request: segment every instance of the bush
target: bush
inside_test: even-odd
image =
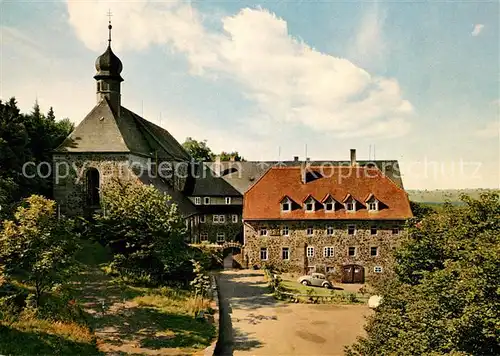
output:
[[[153,187],[131,182],[114,181],[103,190],[102,213],[95,216],[95,224],[93,228],[93,235],[97,236],[102,243],[110,247],[115,255],[112,268],[124,277],[144,281],[146,274],[152,283],[160,284],[176,282],[186,286],[193,277],[191,258],[192,252],[185,242],[186,230],[184,221],[170,197],[163,194]]]
[[[38,307],[42,295],[56,284],[64,281],[77,269],[74,257],[78,249],[77,238],[74,234],[72,220],[58,219],[55,202],[34,194],[25,200],[24,204],[17,209],[14,221],[5,221],[0,236],[0,260],[6,276],[16,276],[35,289],[35,302]]]

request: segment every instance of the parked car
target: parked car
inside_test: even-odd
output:
[[[298,282],[304,285],[309,286],[315,286],[327,288],[333,288],[333,287],[332,283],[328,280],[326,278],[324,274],[318,273],[313,273],[310,275],[301,276],[298,280]]]

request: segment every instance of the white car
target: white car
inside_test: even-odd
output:
[[[329,280],[327,280],[325,275],[320,273],[311,273],[313,274],[299,277],[298,282],[306,286],[315,286],[327,288],[333,288],[333,286]]]

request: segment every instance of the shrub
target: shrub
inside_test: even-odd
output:
[[[25,204],[17,209],[14,221],[4,221],[3,229],[0,233],[0,260],[3,266],[5,275],[18,277],[35,289],[35,302],[38,307],[42,295],[54,285],[67,279],[75,270],[76,266],[74,256],[78,248],[77,239],[73,232],[73,221],[57,218],[55,202],[34,194],[25,200]]]

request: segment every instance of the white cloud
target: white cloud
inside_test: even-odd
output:
[[[396,80],[374,76],[347,60],[322,53],[289,35],[286,21],[263,9],[242,9],[236,15],[222,17],[223,32],[209,31],[204,25],[204,16],[189,4],[179,1],[163,3],[151,2],[126,2],[112,3],[101,1],[93,2],[68,0],[69,21],[87,47],[102,52],[103,42],[103,29],[106,25],[104,14],[101,21],[89,22],[88,18],[96,18],[95,13],[105,14],[109,7],[114,14],[113,25],[117,30],[113,34],[113,46],[120,50],[140,51],[152,45],[166,45],[174,51],[185,55],[193,74],[208,76],[221,76],[232,79],[239,84],[244,94],[255,103],[255,111],[248,116],[263,118],[271,125],[303,125],[317,131],[326,131],[343,136],[389,136],[405,134],[409,128],[409,120],[413,113],[412,105],[403,99],[400,87]],[[373,37],[359,37],[359,45],[369,45]],[[375,27],[369,25],[365,33]]]
[[[376,2],[367,9],[361,19],[356,33],[353,40],[351,48],[349,50],[349,57],[355,59],[360,63],[372,66],[376,64],[380,65],[384,60],[384,56],[387,49],[387,43],[384,37],[383,29],[386,17],[386,13],[380,9],[378,2]]]
[[[500,138],[500,121],[496,120],[497,121],[492,121],[488,123],[482,128],[475,131],[475,136],[477,137],[489,139],[487,138]]]
[[[485,24],[475,24],[471,33],[472,36],[477,36],[481,33],[485,26],[483,25]]]

